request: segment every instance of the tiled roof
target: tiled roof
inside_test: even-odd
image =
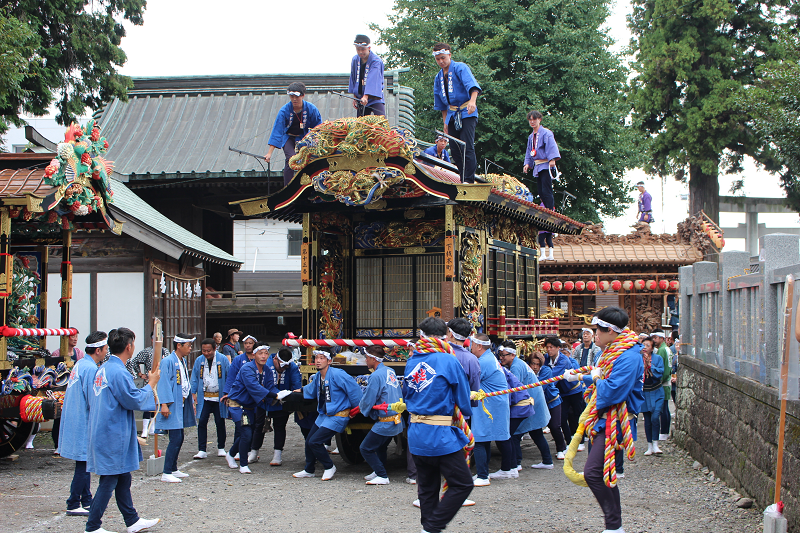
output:
[[[552,268],[563,268],[590,265],[688,265],[704,259],[700,251],[686,244],[657,243],[592,245],[588,244],[560,244],[554,243],[554,261],[542,261],[539,266],[546,271]]]
[[[111,180],[111,189],[113,193],[113,203],[109,205],[112,215],[117,219],[123,221],[122,232],[127,234],[156,248],[176,259],[184,253],[208,261],[232,267],[236,270],[242,265],[242,261],[211,244],[175,223],[156,210],[134,193],[124,184],[116,180]],[[165,245],[160,247],[159,242],[154,243],[147,240],[148,235],[154,235]]]
[[[214,76],[151,78],[134,78],[134,88],[129,90],[129,102],[113,101],[97,116],[103,132],[111,147],[106,157],[115,164],[115,172],[132,180],[186,177],[201,178],[252,176],[255,172],[264,175],[268,168],[266,162],[230,151],[229,147],[256,154],[266,154],[270,134],[279,109],[289,101],[285,89],[291,81],[303,81],[307,87],[306,99],[318,107],[323,121],[354,115],[353,101],[333,94],[347,91],[349,76],[345,74],[297,74],[264,76]],[[401,126],[414,131],[413,90],[399,85],[399,71],[387,71],[385,75],[387,117],[392,126]],[[285,159],[282,149],[276,149],[268,169],[273,176],[281,174]]]
[[[5,170],[0,170],[0,197],[4,198],[21,197],[27,194],[38,196],[43,198],[54,192],[57,188],[44,183],[44,169],[32,169],[10,170]]]

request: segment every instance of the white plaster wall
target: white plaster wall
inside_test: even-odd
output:
[[[140,271],[131,273],[98,273],[97,278],[97,329],[106,332],[119,327],[126,327],[133,330],[136,336],[136,351],[144,347],[146,342],[149,338],[150,331],[145,332],[144,321],[144,276]]]
[[[300,256],[288,256],[288,229],[295,229],[301,230],[303,225],[266,219],[234,221],[234,256],[244,260],[241,272],[253,272],[255,263],[255,271],[300,271]]]
[[[70,308],[70,320],[68,326],[77,328],[79,332],[79,339],[78,348],[84,349],[84,338],[91,332],[90,325],[90,274],[86,273],[73,274],[72,298]],[[61,309],[58,302],[61,296],[61,279],[60,274],[48,274],[47,323],[47,328],[60,328]],[[48,336],[46,340],[46,348],[52,352],[60,347],[60,337]]]

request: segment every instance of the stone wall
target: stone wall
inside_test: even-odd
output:
[[[715,472],[717,476],[744,495],[753,498],[762,509],[773,502],[775,479],[780,402],[777,390],[736,375],[688,356],[681,355],[679,361],[677,404],[674,433],[676,443],[685,449],[699,462]],[[785,504],[785,515],[789,523],[789,531],[800,531],[800,401],[788,401],[787,408],[781,498]]]

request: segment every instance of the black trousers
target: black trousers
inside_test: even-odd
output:
[[[282,411],[271,411],[269,414],[274,432],[274,450],[283,450],[285,444],[287,432],[286,429],[288,420],[290,416],[290,413]]]
[[[357,117],[372,115],[381,115],[385,116],[385,103],[368,103],[368,106],[357,106]]]
[[[258,451],[262,447],[264,439],[264,434],[263,430],[266,422],[267,411],[258,407],[256,409],[255,422],[253,425],[253,432],[250,450],[253,451]]]
[[[582,393],[577,393],[567,396],[561,396],[562,400],[562,429],[568,445],[572,437],[576,431],[579,424],[580,415],[581,415],[586,406]]]
[[[540,199],[546,208],[550,209],[554,209],[554,194],[552,184],[552,177],[549,168],[545,168],[537,174],[537,186]]]
[[[477,166],[477,161],[474,146],[474,140],[477,123],[477,117],[462,118],[462,130],[456,131],[453,117],[449,122],[448,127],[448,134],[465,142],[466,146],[462,149],[462,145],[450,139],[449,145],[451,152],[451,161],[457,166],[462,177],[462,183],[475,183],[475,173]]]
[[[562,417],[561,412],[564,407],[563,403],[549,409],[551,417],[547,427],[551,430],[551,435],[556,445],[556,451],[559,452],[565,451],[567,447],[565,436],[566,428],[562,429]]]
[[[444,530],[447,525],[454,517],[473,489],[474,483],[462,449],[450,454],[441,456],[427,456],[413,455],[414,462],[417,468],[417,486],[420,503],[421,519],[422,528],[429,533],[438,533]],[[448,482],[448,489],[440,499],[439,496],[442,476]]]
[[[605,522],[605,529],[614,530],[622,528],[620,495],[618,487],[611,488],[606,485],[603,480],[604,450],[604,431],[597,435],[591,447],[584,468],[584,478],[599,504],[604,514]],[[616,454],[617,464],[620,464],[623,453],[618,450]],[[618,427],[618,436],[622,433]]]

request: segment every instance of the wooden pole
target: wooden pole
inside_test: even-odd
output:
[[[781,365],[781,378],[780,389],[781,401],[779,425],[777,459],[774,496],[774,503],[778,503],[780,498],[782,475],[784,441],[788,388],[789,355],[791,346],[792,318],[794,278],[790,273],[786,278],[784,289],[784,316],[783,347],[783,355]]]
[[[45,244],[44,246],[37,247],[41,257],[41,275],[39,295],[40,295],[39,312],[39,328],[47,328],[47,314],[48,304],[47,300],[48,282],[49,247]],[[40,337],[40,346],[45,349],[46,346],[46,337]]]
[[[70,303],[72,292],[72,275],[71,252],[71,230],[67,229],[63,230],[62,251],[61,276],[62,281],[61,294],[61,307],[60,328],[69,328]],[[60,353],[67,367],[72,367],[74,362],[69,351],[68,336],[62,336],[60,340]]]
[[[0,274],[0,325],[7,325],[7,300],[12,291],[13,275],[13,262],[10,255],[10,242],[11,220],[9,213],[9,209],[4,207],[0,211],[0,255]],[[7,370],[11,368],[11,363],[7,358],[7,338],[4,336],[0,336],[0,370]]]

